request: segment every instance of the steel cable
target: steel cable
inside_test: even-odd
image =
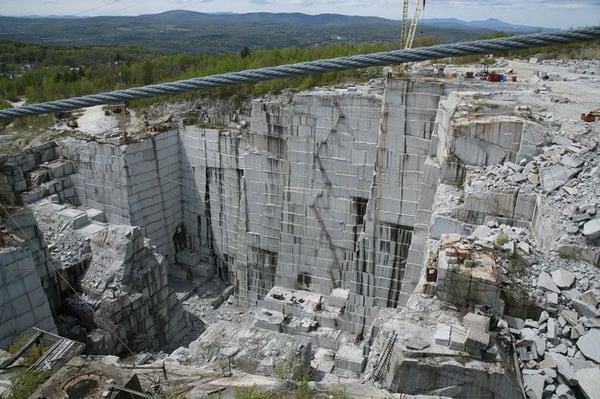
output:
[[[482,54],[513,49],[521,49],[556,44],[562,44],[587,41],[600,39],[600,26],[572,29],[549,33],[541,33],[461,43],[445,44],[427,47],[375,53],[304,62],[222,74],[119,90],[47,102],[0,110],[0,118],[15,118],[118,102],[142,98],[181,93],[194,90],[209,89],[221,86],[244,84],[273,79],[307,75],[326,72],[350,70],[376,66],[381,66],[467,55]]]

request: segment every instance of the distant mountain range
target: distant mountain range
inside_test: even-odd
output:
[[[450,18],[446,19],[424,19],[423,24],[430,24],[440,26],[447,26],[451,27],[458,26],[463,26],[475,29],[482,29],[498,31],[503,31],[507,33],[533,33],[541,29],[546,32],[559,30],[554,28],[543,28],[521,25],[510,24],[494,18],[490,18],[482,21],[465,21],[454,18]]]
[[[337,14],[310,15],[299,13],[280,13],[210,14],[181,10],[175,10],[158,14],[131,16],[78,17],[68,16],[36,17],[0,17],[0,38],[48,44],[81,45],[136,45],[165,52],[210,53],[239,50],[244,47],[255,48],[267,48],[293,46],[307,46],[353,42],[389,42],[399,39],[401,25],[399,21],[375,17],[348,16]],[[456,19],[425,19],[419,22],[417,36],[436,36],[443,42],[473,40],[501,31],[511,34],[532,33],[539,28],[505,23],[496,19],[468,22]]]

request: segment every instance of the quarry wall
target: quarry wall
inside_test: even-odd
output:
[[[323,90],[298,94],[290,101],[254,101],[252,112],[251,128],[244,136],[238,132],[184,127],[180,132],[182,151],[182,200],[187,243],[192,249],[201,253],[207,262],[213,262],[219,273],[234,285],[240,304],[255,305],[275,285],[293,289],[304,289],[327,295],[336,287],[349,289],[352,293],[345,318],[346,329],[360,332],[366,321],[364,316],[372,306],[399,306],[405,302],[419,279],[439,166],[434,162],[426,162],[442,85],[422,82],[389,81],[385,96],[366,88]]]
[[[356,333],[363,330],[373,306],[401,307],[412,292],[419,278],[439,168],[437,162],[427,159],[442,85],[435,83],[388,80],[384,96],[382,88],[356,87],[312,91],[274,100],[258,100],[253,103],[251,125],[248,131],[183,126],[123,144],[69,138],[47,148],[53,154],[34,157],[30,166],[16,168],[24,176],[47,161],[58,159],[74,164],[73,173],[61,177],[75,194],[74,203],[103,211],[109,223],[136,225],[164,257],[167,265],[175,264],[177,250],[188,248],[198,253],[203,261],[213,265],[220,277],[234,285],[237,299],[241,305],[256,305],[274,285],[295,289],[306,289],[326,296],[336,287],[351,291],[343,328]],[[60,292],[60,284],[56,282],[54,291]]]

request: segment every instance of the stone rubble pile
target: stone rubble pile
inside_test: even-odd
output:
[[[311,349],[311,342],[308,338],[288,335],[285,340],[276,332],[254,327],[249,327],[228,321],[220,321],[209,326],[204,333],[187,347],[181,347],[172,352],[164,361],[185,365],[201,365],[204,369],[227,372],[235,368],[245,370],[257,374],[272,375],[287,362],[306,365],[310,365]]]
[[[57,267],[66,268],[76,264],[89,262],[91,258],[91,250],[86,232],[80,229],[83,218],[87,226],[88,221],[88,215],[84,212],[69,206],[50,203],[49,201],[40,201],[31,207],[46,242],[49,243],[48,248]]]
[[[534,252],[535,243],[527,238],[526,229],[504,226],[499,226],[495,231],[487,226],[479,226],[471,236],[483,241],[499,243],[498,237],[502,235],[503,248],[510,250],[516,247],[524,254],[535,254],[527,260],[535,259],[536,263],[529,265],[529,272],[520,277],[521,284],[529,287],[528,291],[535,294],[537,303],[544,309],[537,319],[520,319],[508,316],[498,325],[505,336],[512,334],[522,371],[525,389],[529,398],[575,398],[580,393],[589,398],[598,396],[593,380],[600,375],[600,329],[600,285],[598,281],[598,269],[586,262],[563,259],[551,253]],[[498,270],[506,274],[501,265]],[[532,245],[527,247],[522,244]]]
[[[495,218],[491,218],[483,225],[477,226],[467,238],[474,246],[474,250],[495,251],[496,279],[498,284],[515,286],[515,284],[527,286],[534,283],[529,275],[530,270],[535,270],[538,266],[535,260],[539,258],[538,246],[530,231],[524,227],[512,226],[499,223]],[[522,290],[511,289],[512,295],[523,303],[540,304],[547,304],[535,296],[535,290],[528,289]],[[481,304],[489,306],[492,310],[498,308],[491,304]]]
[[[600,204],[597,195],[597,188],[600,183],[600,169],[597,165],[599,128],[590,124],[563,120],[558,131],[553,134],[548,134],[544,140],[546,144],[540,148],[540,154],[533,156],[523,155],[517,163],[507,162],[482,168],[473,168],[469,170],[467,180],[471,182],[468,191],[484,191],[532,193],[542,195],[544,199],[544,207],[548,210],[543,217],[550,220],[545,224],[553,224],[557,236],[553,239],[562,243],[588,243],[600,237],[600,221],[596,219]],[[557,117],[551,114],[540,116],[549,119],[551,125]]]
[[[477,248],[497,249],[497,265],[500,282],[512,284],[513,290],[517,291],[517,285],[525,287],[524,292],[529,293],[531,301],[543,309],[537,318],[522,319],[506,315],[497,324],[501,336],[514,343],[522,373],[526,394],[530,399],[553,398],[599,397],[594,379],[600,378],[600,273],[598,268],[586,262],[559,256],[553,252],[539,250],[529,230],[525,228],[505,225],[490,219],[485,225],[478,226],[468,238]]]
[[[522,285],[539,306],[549,311],[557,311],[563,307],[573,308],[578,298],[582,293],[600,289],[600,284],[598,280],[600,273],[597,267],[585,261],[576,260],[569,256],[561,255],[555,252],[542,250],[538,248],[529,231],[524,228],[500,225],[498,229],[491,229],[488,237],[483,240],[498,243],[500,235],[502,235],[502,241],[507,241],[502,246],[508,256],[503,258],[499,263],[498,268],[500,273],[507,277],[513,277],[513,282]],[[478,226],[472,236],[478,237],[482,232],[486,232],[485,226]],[[515,268],[515,263],[522,263],[520,268]],[[518,257],[511,256],[516,249]],[[515,276],[513,272],[518,270],[519,274]],[[522,262],[515,261],[522,258]],[[493,221],[489,223],[493,226]]]
[[[561,67],[568,68],[568,72],[585,74],[596,75],[600,75],[600,61],[595,59],[588,60],[568,59],[552,59],[550,60],[545,60],[539,61],[539,64],[545,66]]]
[[[553,311],[542,311],[537,320],[529,319],[524,320],[505,316],[506,322],[499,323],[504,335],[512,334],[522,370],[525,389],[529,398],[576,398],[579,392],[589,398],[598,396],[592,379],[600,374],[600,329],[600,314],[597,308],[599,291],[595,289],[582,293],[575,289],[567,290],[575,283],[573,274],[563,269],[558,269],[550,275],[544,272],[539,276],[540,288],[567,298],[571,298],[571,309],[565,306]]]

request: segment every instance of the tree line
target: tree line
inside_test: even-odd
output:
[[[228,52],[220,54],[164,54],[133,46],[106,47],[94,46],[87,47],[44,45],[4,40],[0,40],[0,104],[6,104],[5,100],[15,102],[25,98],[29,104],[125,88],[264,67],[397,49],[398,42],[357,44],[349,43],[323,46],[252,49],[245,47],[236,52]],[[374,68],[326,73],[286,79],[279,79],[240,86],[215,88],[209,93],[219,96],[237,95],[242,96],[275,93],[289,87],[303,89],[315,86],[331,85],[349,80],[355,81],[369,79],[379,72]],[[570,51],[579,55],[580,44],[550,47],[550,53]],[[526,56],[540,53],[540,48],[526,50],[510,51],[498,55],[513,56]],[[441,43],[437,37],[421,37],[415,46],[427,46]],[[146,104],[157,99],[138,100]],[[591,45],[598,47],[598,41]]]
[[[397,43],[336,44],[324,46],[275,48],[271,49],[252,49],[245,47],[236,52],[228,52],[220,54],[160,54],[136,47],[75,47],[51,46],[0,40],[0,98],[14,102],[25,98],[29,104],[125,88],[264,67],[389,50],[397,48]],[[364,79],[372,76],[373,71],[360,70],[356,71],[335,72],[288,79],[279,79],[233,88],[219,88],[211,90],[212,94],[221,96],[262,94],[268,92],[276,93],[287,87],[307,88],[311,86],[333,84],[346,80]],[[426,38],[423,43],[438,43],[436,38]]]

